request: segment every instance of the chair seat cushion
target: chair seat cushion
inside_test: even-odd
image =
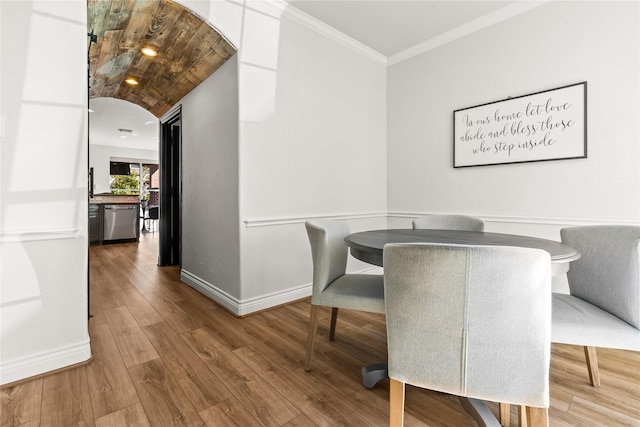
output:
[[[385,313],[384,292],[384,279],[382,275],[368,274],[345,274],[334,281],[318,296],[312,297],[312,304],[320,305],[378,313]]]
[[[640,331],[617,317],[579,298],[567,294],[553,293],[552,304],[552,342],[579,345],[640,351]]]

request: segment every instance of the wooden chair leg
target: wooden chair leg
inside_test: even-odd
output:
[[[520,405],[519,408],[519,427],[526,427],[528,426],[528,422],[527,418],[528,414],[527,407],[524,405]]]
[[[404,420],[404,411],[405,389],[405,383],[390,378],[390,427],[402,427]]]
[[[528,427],[549,427],[548,412],[548,408],[529,407],[521,406],[521,412],[526,412],[526,417]]]
[[[585,345],[584,349],[587,366],[590,380],[591,384],[595,387],[600,387],[600,380],[596,347],[586,346]]]
[[[307,344],[306,351],[305,363],[304,367],[305,371],[310,371],[312,357],[315,338],[317,327],[318,318],[319,306],[315,305],[311,305],[310,319],[309,323]]]
[[[501,425],[505,427],[509,427],[510,425],[510,404],[506,403],[499,403],[499,420]]]
[[[335,332],[338,313],[339,308],[333,307],[332,306],[331,317],[331,321],[330,326],[329,337],[330,341],[333,341],[335,337]]]

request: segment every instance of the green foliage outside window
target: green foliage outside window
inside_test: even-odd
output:
[[[138,170],[132,168],[132,175],[110,175],[110,184],[112,194],[127,195],[140,195],[140,186]]]
[[[110,175],[110,186],[112,194],[125,195],[140,195],[140,165],[134,163],[130,165],[130,175]],[[149,193],[148,189],[150,185],[150,171],[148,165],[142,165],[143,192],[141,196],[141,200],[149,200]]]

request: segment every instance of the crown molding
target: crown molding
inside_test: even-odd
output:
[[[282,0],[253,0],[256,4],[291,20],[365,57],[380,65],[387,66],[387,57],[323,22],[313,17]]]
[[[387,60],[388,66],[393,65],[455,40],[518,15],[529,11],[541,5],[549,2],[551,0],[521,0],[517,2],[480,17],[462,25],[416,45],[390,57]]]
[[[482,29],[529,11],[552,0],[521,0],[434,37],[394,55],[387,57],[323,22],[313,17],[282,0],[253,0],[254,4],[300,24],[385,67],[396,64]]]

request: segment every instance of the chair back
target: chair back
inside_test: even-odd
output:
[[[561,230],[561,241],[577,249],[581,254],[581,258],[573,262],[567,275],[571,295],[586,301],[618,317],[636,328],[640,330],[640,227],[636,226],[586,226],[565,228]]]
[[[159,219],[159,207],[155,206],[151,207],[148,210],[149,219]]]
[[[386,244],[383,250],[388,351],[388,372],[390,378],[417,386],[456,395],[500,402],[548,408],[551,313],[550,255],[539,249],[510,247],[432,244]]]
[[[345,274],[348,254],[348,249],[343,239],[349,234],[349,228],[348,224],[335,221],[314,219],[306,221],[305,225],[310,243],[313,263],[313,282],[312,301],[319,296],[325,288],[339,277]]]
[[[462,215],[429,215],[416,218],[413,221],[413,229],[442,229],[455,230],[478,231],[484,231],[484,222],[482,219],[474,217]]]

